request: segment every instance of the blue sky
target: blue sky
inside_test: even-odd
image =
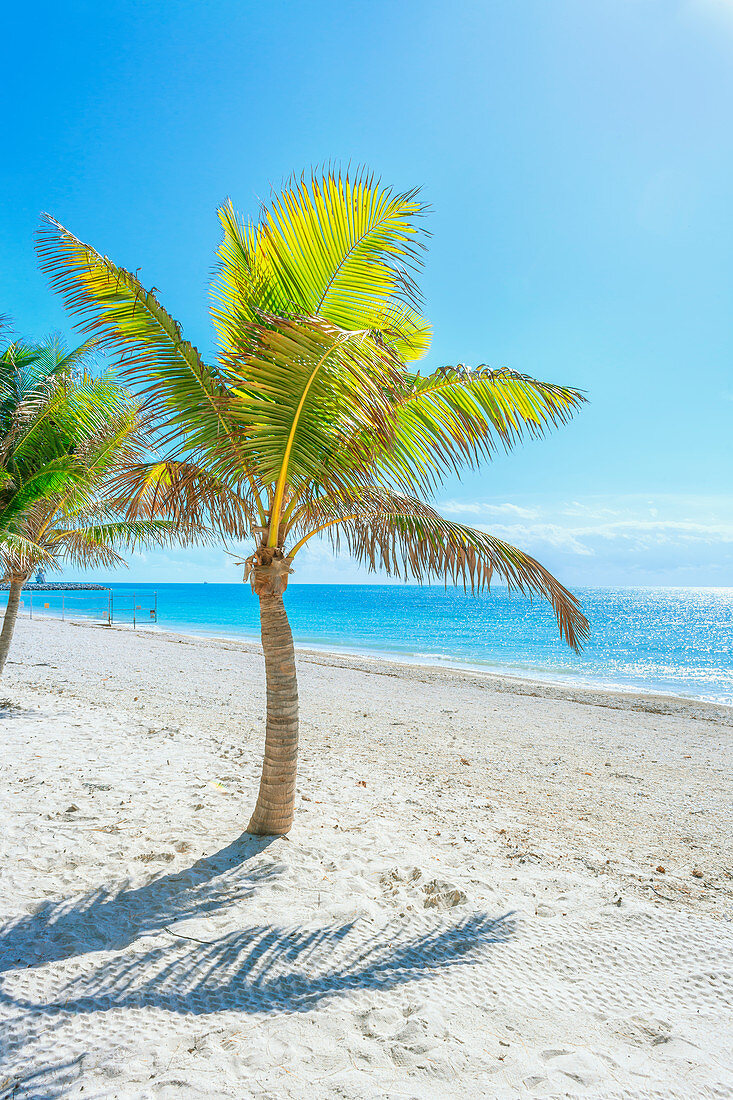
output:
[[[32,336],[72,327],[37,269],[32,245],[39,212],[47,209],[77,234],[152,284],[194,342],[212,352],[207,287],[218,237],[215,208],[228,194],[246,214],[291,172],[325,161],[366,163],[398,189],[419,185],[433,209],[423,287],[435,337],[427,367],[460,361],[508,367],[585,389],[591,402],[571,426],[447,484],[437,499],[449,515],[490,529],[535,554],[569,584],[733,584],[733,203],[733,0],[503,0],[496,2],[249,3],[241,1],[51,4],[42,1],[6,12],[0,232],[0,312],[12,314],[17,332]],[[223,551],[170,551],[139,556],[126,576],[136,580],[237,580],[237,571]],[[304,557],[294,581],[355,580],[364,576],[346,559],[335,563],[324,546]]]

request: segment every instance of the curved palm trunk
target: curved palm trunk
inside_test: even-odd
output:
[[[16,623],[20,599],[25,577],[11,577],[7,606],[3,620],[2,630],[0,632],[0,674],[3,672],[7,659]]]
[[[281,835],[288,832],[293,821],[298,745],[298,696],[293,639],[281,594],[260,594],[261,636],[265,659],[267,698],[267,717],[264,761],[256,806],[247,829],[249,833],[260,835]]]

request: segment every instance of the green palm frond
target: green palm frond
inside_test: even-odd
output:
[[[44,354],[47,346],[16,341],[5,348],[0,356],[0,430],[6,430],[10,419],[20,403],[38,400],[48,395],[52,384],[53,374],[49,376],[48,357]]]
[[[37,343],[16,342],[6,347],[0,357],[0,425],[8,411],[8,402],[13,407],[21,403],[27,404],[45,399],[59,380],[72,374],[85,373],[96,351],[96,341],[88,340],[79,346],[70,349],[56,336]]]
[[[109,375],[96,378],[87,375],[80,378],[64,379],[51,387],[45,395],[21,401],[16,408],[12,423],[8,425],[0,443],[0,455],[10,447],[15,468],[35,468],[42,456],[55,457],[71,454],[85,445],[101,431],[106,430],[110,420],[124,413],[129,400],[118,384]]]
[[[50,216],[46,215],[39,233],[38,251],[42,269],[50,275],[52,285],[62,296],[68,309],[77,316],[79,328],[93,335],[100,350],[120,354],[124,367],[124,376],[141,391],[149,415],[166,424],[169,432],[185,431],[191,434],[195,445],[205,445],[228,431],[225,419],[226,393],[214,370],[205,364],[196,348],[184,338],[177,323],[163,307],[152,290],[146,290],[135,275],[116,265],[76,238]]]
[[[247,328],[263,312],[317,316],[345,330],[377,330],[389,328],[404,360],[420,358],[430,345],[430,327],[418,311],[420,298],[415,278],[424,246],[418,220],[425,210],[415,191],[396,195],[367,172],[359,171],[352,175],[326,172],[292,180],[264,213],[258,225],[242,223],[229,202],[218,211],[225,236],[221,244],[213,316],[226,354],[239,354],[246,346]]]
[[[484,366],[474,368],[442,367],[428,376],[408,375],[404,392],[396,397],[394,417],[395,434],[387,455],[375,456],[376,464],[409,491],[427,492],[441,483],[445,476],[458,472],[465,465],[476,467],[501,447],[507,450],[529,437],[538,437],[569,420],[586,399],[579,391],[539,381],[506,369],[492,370]]]
[[[92,338],[75,347],[69,348],[59,336],[55,335],[35,344],[25,346],[21,374],[23,389],[30,390],[40,383],[47,385],[55,380],[71,375],[88,374],[97,350],[97,341]],[[14,358],[17,371],[22,365],[17,353]]]
[[[85,470],[84,451],[109,428],[110,421],[119,416],[129,403],[119,385],[107,375],[96,378],[82,370],[94,348],[89,342],[70,350],[56,337],[32,345],[16,341],[0,357],[0,532],[21,533],[26,513],[40,508],[42,502],[57,501],[72,492],[81,492],[89,480],[89,471]]]
[[[17,528],[29,511],[40,502],[72,491],[83,478],[83,472],[72,458],[62,456],[46,463],[38,472],[31,476],[17,490],[4,493],[0,509],[0,538],[5,537],[6,533]]]
[[[389,437],[389,391],[399,377],[393,359],[375,345],[368,332],[345,332],[315,318],[269,319],[269,325],[259,327],[256,351],[248,355],[242,367],[241,389],[234,390],[238,399],[233,408],[233,416],[242,421],[245,451],[263,483],[274,482],[279,489],[288,483],[296,486],[322,476],[329,454],[332,458],[334,480],[364,460],[364,436],[378,439],[385,447]]]

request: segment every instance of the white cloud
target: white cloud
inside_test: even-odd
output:
[[[587,519],[594,518],[601,519],[613,517],[621,514],[616,509],[602,506],[597,503],[583,503],[576,501],[572,501],[562,506],[560,510],[561,514],[565,516],[581,516]]]
[[[727,577],[733,537],[733,500],[729,498],[662,495],[653,498],[639,494],[621,497],[593,497],[577,500],[546,503],[541,508],[475,501],[471,502],[449,501],[443,509],[529,552],[553,568],[595,575],[595,583],[603,583],[605,573],[626,569],[630,577],[642,567],[649,576],[657,563],[665,576],[694,574],[699,564],[706,574]]]
[[[455,500],[449,500],[437,506],[438,510],[446,515],[507,516],[519,518],[537,518],[540,514],[539,510],[535,508],[527,508],[515,505],[511,503],[463,502]]]
[[[520,548],[528,551],[537,545],[549,546],[573,554],[584,556],[593,556],[594,550],[578,538],[576,532],[555,524],[539,523],[530,525],[479,525],[479,529],[484,530],[502,540],[516,545]]]
[[[705,523],[686,521],[659,520],[655,519],[645,521],[631,519],[578,530],[576,534],[603,539],[623,539],[631,542],[640,548],[650,545],[663,543],[698,542],[711,544],[716,543],[733,543],[733,524]]]

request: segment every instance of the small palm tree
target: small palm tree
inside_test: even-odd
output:
[[[124,563],[117,550],[169,539],[176,527],[170,520],[152,519],[128,520],[117,514],[110,493],[110,478],[144,458],[145,444],[138,407],[119,383],[106,376],[97,379],[79,369],[93,348],[88,344],[69,353],[55,340],[39,345],[13,345],[0,359],[0,455],[2,459],[0,550],[2,580],[9,583],[8,601],[0,634],[0,673],[4,670],[15,627],[22,589],[30,574],[40,566],[58,568],[67,561],[84,568],[95,565],[114,566]]]
[[[71,486],[78,473],[74,450],[103,425],[107,407],[112,396],[109,386],[101,380],[69,383],[70,378],[83,367],[94,351],[94,340],[69,351],[55,338],[39,343],[12,342],[0,352],[0,537],[13,528],[33,503]]]
[[[424,376],[408,366],[427,351],[431,330],[420,313],[416,276],[424,243],[420,225],[424,210],[415,192],[396,195],[365,172],[352,176],[330,173],[292,181],[255,225],[241,221],[229,203],[218,210],[223,230],[212,314],[219,338],[217,362],[206,363],[156,297],[131,275],[46,216],[39,243],[40,262],[85,330],[123,358],[127,380],[143,392],[146,415],[158,426],[158,458],[128,473],[124,483],[131,514],[152,516],[162,507],[215,523],[224,534],[255,536],[245,574],[259,598],[267,690],[265,753],[258,799],[247,830],[257,834],[285,834],[292,824],[297,761],[298,699],[293,640],[282,597],[296,557],[309,540],[323,531],[337,547],[342,539],[355,556],[370,567],[422,582],[435,577],[481,590],[496,576],[511,588],[549,598],[566,642],[576,647],[588,628],[575,597],[529,555],[486,533],[443,519],[426,500],[447,476],[568,419],[584,399],[576,390],[541,382],[507,370],[445,366]]]

